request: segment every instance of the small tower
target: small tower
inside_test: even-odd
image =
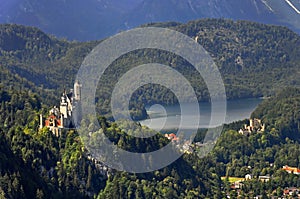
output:
[[[68,116],[68,105],[66,97],[66,94],[65,91],[61,98],[60,107],[60,112],[66,119]]]
[[[58,127],[63,128],[64,128],[66,124],[65,123],[64,117],[62,113],[60,116],[60,126]]]
[[[43,117],[42,113],[41,115],[40,113],[40,124],[39,128],[42,129],[44,124]]]
[[[81,97],[81,88],[82,86],[77,80],[74,85],[74,100],[76,101],[80,101]]]
[[[250,118],[250,127],[253,127],[254,125],[253,119]]]

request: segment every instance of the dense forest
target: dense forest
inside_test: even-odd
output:
[[[299,176],[293,174],[289,174],[281,169],[284,164],[300,168],[299,119],[299,107],[300,90],[292,88],[286,89],[267,99],[254,111],[253,117],[260,117],[267,125],[266,132],[255,132],[247,136],[237,132],[247,120],[225,125],[223,132],[212,152],[205,158],[199,159],[196,148],[193,153],[187,153],[170,165],[157,171],[141,174],[133,174],[107,169],[100,163],[92,160],[83,145],[82,141],[74,130],[65,130],[59,138],[46,128],[38,130],[38,115],[42,110],[41,100],[39,96],[29,92],[9,90],[2,87],[0,95],[1,101],[0,152],[1,162],[0,193],[2,198],[90,198],[94,197],[101,198],[212,198],[224,198],[227,194],[235,198],[239,192],[240,197],[262,195],[266,198],[282,194],[284,187],[300,187]],[[156,150],[170,141],[161,134],[157,134],[151,138],[143,139],[134,138],[125,133],[123,129],[130,124],[125,121],[123,125],[112,123],[102,117],[98,118],[102,128],[98,133],[103,133],[119,147],[129,151],[138,152],[144,152]],[[243,182],[243,187],[239,190],[231,189],[230,177],[242,178],[249,173],[254,179]],[[271,180],[267,183],[259,181],[259,176],[269,175]],[[202,130],[196,138],[196,142],[201,141]],[[91,124],[90,120],[85,124]],[[134,131],[140,131],[137,127]]]
[[[126,194],[128,198],[141,198],[148,197],[156,193],[157,197],[188,196],[194,197],[199,196],[211,195],[214,193],[209,189],[214,183],[210,182],[220,183],[218,179],[209,172],[197,172],[197,167],[204,167],[209,168],[210,161],[201,162],[197,160],[197,155],[181,158],[173,164],[161,170],[150,173],[137,175],[133,175],[123,172],[119,172],[107,169],[103,169],[105,166],[90,159],[88,153],[83,146],[83,144],[77,133],[73,130],[67,130],[63,131],[61,136],[57,137],[45,127],[45,128],[38,130],[39,123],[38,114],[41,110],[41,103],[40,99],[37,95],[21,91],[9,91],[2,87],[1,92],[1,124],[0,129],[1,153],[1,165],[0,169],[1,173],[0,181],[1,193],[1,198],[91,198],[99,193],[98,197],[113,198],[122,198],[127,186],[131,187]],[[104,133],[118,146],[127,150],[136,151],[153,151],[169,142],[162,134],[158,134],[145,142],[126,135],[122,130],[122,126],[118,126],[113,123],[108,123],[105,118],[99,118],[102,128],[102,133]]]
[[[180,161],[185,160],[193,167],[196,177],[199,172],[203,175],[211,175],[210,183],[208,186],[208,191],[203,192],[198,190],[204,190],[201,186],[196,188],[194,192],[189,192],[186,196],[187,190],[178,192],[178,187],[182,186],[181,182],[188,178],[181,173],[189,170],[187,165],[178,169],[180,170],[175,169],[179,174],[181,181],[168,181],[171,188],[169,195],[161,195],[159,190],[161,185],[158,177],[151,178],[147,176],[158,175],[159,171],[142,175],[133,175],[125,173],[119,175],[115,175],[106,188],[100,193],[99,198],[107,197],[112,198],[120,198],[123,196],[130,198],[158,198],[162,197],[175,198],[225,198],[226,196],[243,198],[259,196],[263,198],[269,198],[272,196],[282,197],[285,187],[299,187],[300,183],[299,176],[288,173],[281,168],[286,165],[300,168],[299,120],[299,103],[300,89],[288,88],[277,93],[274,97],[267,99],[253,112],[252,117],[262,118],[267,126],[266,132],[254,132],[249,135],[243,135],[237,132],[249,120],[241,121],[225,125],[221,136],[218,140],[214,148],[208,156],[202,159],[196,156],[197,149],[191,154],[186,154],[180,159],[171,165],[171,169],[176,164],[185,165]],[[241,189],[233,189],[230,179],[235,178],[244,178],[247,174],[252,176],[251,180],[244,181]],[[133,195],[131,189],[122,189],[122,187],[129,187],[133,186],[132,181],[136,181],[135,188],[143,187],[134,192],[139,195]],[[199,130],[199,135],[196,136],[195,142],[201,141],[206,130]],[[260,176],[267,176],[269,182],[264,182],[260,180]],[[160,191],[166,191],[162,186]],[[171,171],[171,180],[174,177]],[[206,180],[201,179],[205,185]],[[160,171],[165,171],[170,166]],[[127,144],[133,142],[125,141]],[[148,190],[152,193],[148,195]]]
[[[182,32],[194,38],[199,35],[199,41],[215,60],[222,74],[226,87],[228,99],[252,97],[271,96],[263,101],[252,114],[251,118],[260,118],[266,126],[265,132],[254,132],[248,135],[242,135],[238,131],[248,120],[240,121],[226,125],[213,150],[203,159],[196,154],[201,150],[201,142],[206,133],[205,129],[200,129],[192,146],[193,152],[187,153],[167,167],[156,171],[142,174],[131,174],[110,169],[98,161],[94,160],[84,146],[84,142],[75,130],[64,130],[58,138],[46,128],[39,129],[39,114],[48,112],[50,106],[56,105],[61,91],[72,86],[77,71],[83,59],[100,41],[83,43],[60,40],[45,34],[35,28],[12,25],[0,25],[0,198],[225,198],[229,196],[233,198],[242,198],[260,196],[265,199],[274,196],[281,197],[286,187],[300,187],[300,176],[281,170],[284,165],[300,168],[300,114],[299,110],[300,90],[296,88],[299,84],[298,72],[299,64],[299,36],[286,28],[241,21],[236,22],[228,20],[211,20],[207,19],[181,24],[174,23],[148,24],[152,26],[168,27]],[[94,129],[91,121],[85,120],[83,124],[88,125],[90,132],[96,134],[103,133],[119,147],[132,152],[150,152],[171,142],[163,134],[157,133],[152,138],[140,139],[129,135],[122,129],[130,127],[131,123],[115,123],[103,116],[109,116],[109,92],[121,75],[131,68],[132,63],[149,63],[155,61],[170,65],[183,74],[193,85],[200,101],[209,98],[202,80],[193,71],[190,65],[180,58],[165,52],[159,52],[159,56],[154,56],[157,52],[150,50],[132,52],[115,61],[100,81],[96,100],[100,115],[97,119],[101,125],[101,130]],[[177,103],[174,95],[168,95],[168,90],[154,85],[147,85],[132,96],[132,110],[141,113],[144,105],[156,102],[167,104]],[[232,178],[244,178],[247,173],[253,178],[242,182],[241,188],[233,188]],[[268,176],[268,182],[260,180],[260,176]],[[140,125],[133,133],[140,131]],[[111,76],[110,70],[116,72]]]
[[[0,179],[1,194],[1,198],[87,198],[98,192],[104,187],[107,176],[103,174],[101,170],[96,168],[96,165],[86,157],[81,143],[76,132],[72,131],[64,131],[61,137],[56,137],[46,128],[38,131],[39,119],[38,111],[41,111],[41,100],[37,95],[29,92],[9,90],[1,87],[0,95],[1,100],[0,113],[0,122],[1,162],[0,167],[1,175]]]
[[[289,88],[278,92],[274,97],[264,100],[253,113],[251,117],[255,117],[262,118],[267,127],[266,132],[259,132],[246,136],[238,133],[239,128],[249,121],[243,121],[230,124],[225,126],[223,134],[218,141],[214,149],[210,155],[216,162],[216,166],[220,176],[227,176],[243,177],[247,174],[254,176],[253,180],[244,182],[241,195],[246,196],[264,195],[266,199],[272,196],[281,196],[284,188],[289,187],[300,187],[300,179],[298,175],[288,173],[282,170],[283,166],[287,165],[298,168],[300,167],[300,158],[299,154],[300,147],[299,140],[300,136],[299,129],[299,103],[300,89]],[[271,177],[269,183],[262,183],[258,178],[266,175]],[[235,195],[236,193],[230,193]]]
[[[299,86],[299,80],[297,76],[299,68],[299,50],[300,36],[285,27],[267,25],[244,21],[234,21],[222,19],[202,19],[184,24],[176,23],[165,23],[149,24],[145,26],[165,27],[173,29],[183,33],[194,39],[198,37],[198,42],[207,50],[219,68],[224,82],[228,99],[259,97],[272,95],[285,86]],[[86,55],[101,41],[87,42],[71,42],[64,40],[59,40],[42,32],[35,28],[16,25],[0,25],[0,51],[1,83],[5,86],[13,86],[17,89],[26,89],[33,90],[43,96],[43,103],[53,104],[57,92],[72,87],[76,73]],[[171,66],[185,76],[194,88],[199,101],[209,101],[209,94],[206,86],[200,74],[196,72],[194,68],[182,58],[170,53],[151,49],[144,49],[131,52],[114,61],[99,81],[96,100],[98,111],[101,115],[110,116],[110,98],[111,92],[119,78],[127,71],[133,67],[142,64],[155,62]],[[130,107],[138,120],[145,115],[144,105],[156,103],[167,104],[173,104],[177,102],[176,98],[167,88],[157,85],[145,85],[133,94]]]

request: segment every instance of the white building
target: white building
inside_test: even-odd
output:
[[[60,133],[60,129],[67,128],[74,128],[73,115],[74,110],[76,103],[80,102],[81,94],[81,86],[77,81],[74,85],[74,90],[72,90],[68,93],[64,90],[60,99],[60,104],[59,109],[55,106],[49,111],[49,115],[45,120],[42,114],[40,116],[40,129],[44,127],[45,126],[49,128],[54,134],[59,135]]]

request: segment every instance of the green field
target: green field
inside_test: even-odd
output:
[[[245,178],[233,177],[228,177],[229,182],[231,183],[241,180],[245,180]],[[223,181],[227,180],[226,179],[225,175],[224,177],[221,177],[222,182]]]

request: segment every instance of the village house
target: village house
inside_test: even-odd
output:
[[[170,134],[165,134],[165,137],[170,140],[173,141],[177,141],[180,139],[175,135],[177,134],[172,133]]]
[[[283,196],[289,196],[298,195],[299,193],[299,189],[295,187],[288,187],[290,188],[285,188],[283,192]]]
[[[300,173],[300,169],[299,169],[295,167],[290,167],[286,165],[285,166],[284,165],[282,169],[289,173],[299,175]]]
[[[234,182],[231,184],[231,189],[241,189],[243,186],[243,181],[245,180],[238,180]]]
[[[265,175],[267,176],[259,176],[259,178],[258,179],[262,182],[269,182],[271,178],[270,175]]]
[[[246,174],[245,176],[245,180],[249,180],[253,179],[253,175],[251,174]]]

